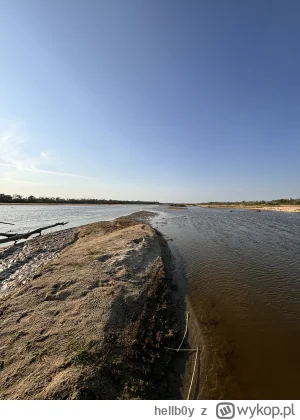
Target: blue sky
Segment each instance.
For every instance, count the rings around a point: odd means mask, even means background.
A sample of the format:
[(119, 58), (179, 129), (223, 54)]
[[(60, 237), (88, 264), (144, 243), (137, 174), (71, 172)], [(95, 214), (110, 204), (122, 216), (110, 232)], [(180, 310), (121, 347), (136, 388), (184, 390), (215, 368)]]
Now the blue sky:
[(266, 199), (300, 196), (300, 174), (299, 169), (300, 137), (300, 5), (299, 1), (235, 0), (200, 0), (187, 2), (172, 0), (84, 0), (0, 0), (0, 192), (51, 196), (138, 199), (168, 201), (190, 201)]

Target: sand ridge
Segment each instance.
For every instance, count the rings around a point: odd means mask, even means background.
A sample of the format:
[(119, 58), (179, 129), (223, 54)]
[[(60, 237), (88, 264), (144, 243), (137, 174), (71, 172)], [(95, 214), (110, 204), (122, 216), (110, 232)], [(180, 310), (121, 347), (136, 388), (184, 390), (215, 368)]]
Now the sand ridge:
[[(171, 280), (165, 270), (159, 238), (154, 229), (148, 224), (135, 220), (120, 218), (113, 222), (99, 222), (73, 229), (68, 239), (70, 243), (48, 262), (36, 268), (33, 277), (12, 287), (10, 293), (0, 296), (0, 318), (1, 322), (0, 337), (0, 399), (97, 399), (168, 398), (172, 394), (167, 376), (174, 356), (164, 350), (164, 346), (173, 346), (177, 335), (172, 328)], [(32, 240), (38, 243), (54, 233)]]

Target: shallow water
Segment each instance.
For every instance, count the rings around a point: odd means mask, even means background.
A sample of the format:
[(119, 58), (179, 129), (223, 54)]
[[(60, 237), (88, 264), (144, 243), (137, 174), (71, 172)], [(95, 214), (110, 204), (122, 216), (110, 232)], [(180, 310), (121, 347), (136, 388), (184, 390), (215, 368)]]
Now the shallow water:
[[(125, 216), (137, 211), (144, 210), (154, 211), (159, 207), (156, 205), (150, 205), (146, 206), (136, 205), (0, 205), (0, 221), (10, 223), (14, 223), (15, 226), (5, 225), (0, 224), (2, 232), (9, 232), (9, 231), (21, 233), (59, 222), (69, 222), (64, 228), (69, 228), (99, 221), (109, 221), (121, 216)], [(58, 227), (44, 231), (46, 233), (62, 229), (62, 227)]]
[(154, 221), (154, 225), (173, 241), (169, 243), (177, 258), (177, 272), (182, 273), (186, 276), (189, 297), (203, 337), (202, 346), (208, 350), (203, 354), (201, 368), (202, 380), (198, 397), (212, 398), (279, 399), (300, 399), (300, 393), (300, 214), (269, 212), (258, 212), (246, 210), (213, 209), (192, 207), (185, 209), (165, 209)]

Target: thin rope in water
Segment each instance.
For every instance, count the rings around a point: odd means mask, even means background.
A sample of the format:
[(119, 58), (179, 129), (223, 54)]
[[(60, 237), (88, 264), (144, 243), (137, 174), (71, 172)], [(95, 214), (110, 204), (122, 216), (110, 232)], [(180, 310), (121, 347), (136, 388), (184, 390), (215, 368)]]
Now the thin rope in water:
[(168, 350), (172, 350), (177, 352), (182, 351), (197, 351), (196, 347), (195, 349), (177, 349), (175, 348), (163, 347)]
[(190, 312), (187, 312), (186, 317), (186, 326), (184, 335), (180, 344), (177, 350), (178, 351), (179, 351), (183, 343), (187, 333), (188, 328), (188, 324)]
[(187, 400), (189, 400), (193, 384), (195, 374), (197, 363), (198, 358), (199, 346), (197, 346), (197, 349), (181, 349), (181, 347), (183, 343), (187, 333), (188, 327), (188, 323), (190, 314), (191, 313), (187, 312), (186, 317), (186, 326), (184, 335), (178, 349), (171, 348), (167, 347), (164, 348), (168, 350), (178, 351), (176, 352), (183, 351), (196, 351), (196, 355), (195, 360), (193, 371), (191, 381), (187, 398)]
[(187, 398), (187, 400), (189, 400), (192, 387), (195, 373), (197, 362), (198, 356), (198, 352), (199, 348), (197, 345), (197, 350), (195, 360), (193, 372), (191, 381), (189, 390)]

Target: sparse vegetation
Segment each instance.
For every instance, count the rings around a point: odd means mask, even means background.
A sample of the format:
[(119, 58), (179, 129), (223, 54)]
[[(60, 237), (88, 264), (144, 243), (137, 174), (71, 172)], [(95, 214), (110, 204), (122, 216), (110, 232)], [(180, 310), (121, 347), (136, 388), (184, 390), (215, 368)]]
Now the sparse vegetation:
[(95, 342), (87, 342), (83, 340), (79, 343), (77, 340), (73, 340), (68, 343), (67, 351), (72, 352), (71, 356), (66, 360), (66, 365), (74, 364), (75, 365), (87, 365), (95, 363), (96, 357), (95, 348)]

